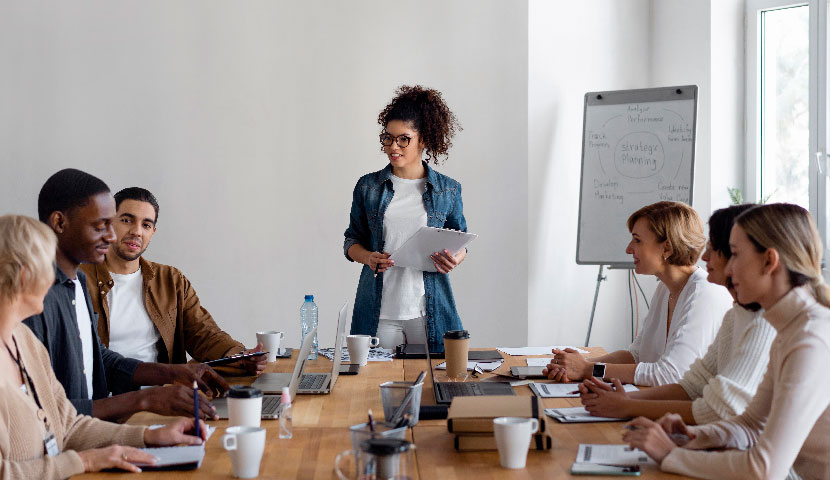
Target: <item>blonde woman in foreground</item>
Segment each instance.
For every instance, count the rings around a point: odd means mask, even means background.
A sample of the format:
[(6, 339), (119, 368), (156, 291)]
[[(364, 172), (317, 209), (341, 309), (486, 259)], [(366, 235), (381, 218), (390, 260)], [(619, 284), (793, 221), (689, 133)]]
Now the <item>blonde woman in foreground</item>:
[[(730, 236), (731, 257), (725, 273), (732, 279), (740, 304), (758, 302), (765, 310), (765, 318), (779, 332), (770, 350), (769, 368), (754, 397), (743, 414), (703, 426), (686, 426), (678, 414), (667, 414), (656, 423), (642, 417), (632, 421), (623, 437), (631, 446), (644, 450), (666, 471), (710, 479), (785, 478), (791, 466), (800, 477), (814, 479), (830, 479), (830, 384), (826, 368), (830, 363), (830, 291), (824, 283), (821, 272), (822, 244), (815, 225), (808, 212), (799, 206), (786, 204), (771, 204), (754, 208), (739, 216)], [(689, 440), (671, 440), (669, 434), (685, 435)], [(702, 451), (710, 448), (730, 449), (723, 451)]]
[(135, 448), (150, 445), (200, 444), (204, 440), (184, 433), (194, 427), (194, 419), (181, 418), (162, 428), (150, 430), (143, 426), (119, 425), (78, 414), (65, 395), (63, 387), (54, 375), (47, 351), (22, 320), (42, 311), (44, 296), (54, 281), (53, 264), (56, 250), (56, 236), (46, 225), (28, 217), (7, 215), (0, 217), (0, 337), (4, 345), (0, 349), (0, 478), (35, 478), (42, 480), (65, 478), (78, 474), (116, 468), (134, 472), (141, 471), (134, 463), (154, 463), (154, 457)]

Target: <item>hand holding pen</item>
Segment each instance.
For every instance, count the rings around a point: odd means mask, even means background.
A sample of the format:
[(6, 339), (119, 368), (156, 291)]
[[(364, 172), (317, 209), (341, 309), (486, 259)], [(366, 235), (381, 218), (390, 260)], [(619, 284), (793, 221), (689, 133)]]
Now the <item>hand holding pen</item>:
[(384, 252), (370, 252), (365, 263), (373, 270), (375, 278), (380, 273), (382, 273), (394, 266), (394, 261), (390, 257), (391, 254)]
[(624, 426), (623, 440), (633, 448), (637, 448), (645, 452), (657, 462), (659, 463), (674, 449), (684, 445), (694, 438), (694, 433), (687, 429), (680, 416), (676, 414), (666, 414), (657, 423), (644, 417), (636, 418)]

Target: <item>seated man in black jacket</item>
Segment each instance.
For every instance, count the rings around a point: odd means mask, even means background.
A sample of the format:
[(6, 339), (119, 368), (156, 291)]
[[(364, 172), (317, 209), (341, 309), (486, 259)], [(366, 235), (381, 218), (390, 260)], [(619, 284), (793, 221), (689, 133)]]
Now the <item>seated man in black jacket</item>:
[[(124, 357), (101, 344), (97, 334), (97, 318), (91, 305), (84, 275), (78, 268), (81, 263), (100, 263), (115, 237), (111, 222), (115, 214), (115, 202), (106, 184), (96, 177), (75, 169), (64, 169), (51, 176), (42, 187), (38, 199), (38, 217), (55, 232), (58, 239), (54, 284), (45, 297), (43, 312), (24, 321), (47, 348), (56, 375), (64, 387), (67, 396), (80, 413), (111, 420), (122, 420), (139, 411), (150, 411), (165, 415), (193, 415), (193, 393), (191, 385), (195, 380), (205, 392), (220, 393), (229, 387), (218, 374), (204, 364), (173, 365), (143, 362)], [(206, 397), (200, 404), (202, 416), (213, 418), (216, 413)], [(136, 390), (138, 386), (175, 384), (175, 385)]]

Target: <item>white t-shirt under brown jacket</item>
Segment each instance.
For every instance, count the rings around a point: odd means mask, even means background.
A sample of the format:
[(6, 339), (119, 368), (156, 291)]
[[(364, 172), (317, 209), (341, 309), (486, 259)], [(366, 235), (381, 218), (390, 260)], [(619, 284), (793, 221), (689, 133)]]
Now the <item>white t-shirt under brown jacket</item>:
[[(784, 479), (791, 468), (804, 479), (830, 479), (830, 376), (827, 369), (830, 364), (830, 310), (817, 302), (807, 287), (798, 287), (790, 291), (763, 315), (778, 333), (772, 344), (767, 372), (754, 397), (742, 414), (710, 424), (691, 428), (696, 437), (686, 448), (676, 448), (662, 460), (661, 468), (666, 471), (710, 479)], [(699, 450), (708, 448), (726, 448), (731, 450), (708, 452)]]
[(44, 440), (45, 428), (44, 423), (38, 416), (38, 409), (31, 392), (25, 392), (9, 379), (0, 379), (0, 464), (0, 479), (30, 479), (47, 480), (64, 478), (85, 472), (78, 451), (102, 447), (114, 444), (142, 447), (145, 427), (114, 424), (79, 414), (66, 397), (63, 387), (54, 375), (47, 351), (27, 326), (21, 325), (12, 332), (18, 346), (21, 360), (32, 380), (58, 446), (60, 453), (53, 457), (45, 456)]

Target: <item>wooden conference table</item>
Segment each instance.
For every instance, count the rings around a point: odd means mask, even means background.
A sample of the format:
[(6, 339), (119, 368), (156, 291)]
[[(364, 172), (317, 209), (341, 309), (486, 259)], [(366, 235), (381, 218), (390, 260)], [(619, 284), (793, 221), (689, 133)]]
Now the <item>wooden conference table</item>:
[[(426, 366), (426, 360), (395, 360), (388, 362), (370, 362), (355, 376), (340, 376), (333, 392), (327, 395), (300, 395), (295, 400), (293, 417), (294, 433), (292, 439), (284, 440), (278, 438), (278, 420), (264, 420), (263, 425), (267, 430), (267, 442), (258, 478), (303, 479), (335, 479), (334, 460), (338, 453), (351, 448), (348, 426), (365, 422), (368, 409), (372, 409), (377, 419), (382, 420), (383, 412), (378, 384), (388, 381), (413, 381)], [(446, 420), (422, 420), (408, 433), (408, 439), (416, 444), (417, 472), (411, 472), (415, 479), (523, 479), (608, 478), (598, 477), (572, 476), (569, 472), (580, 443), (612, 444), (621, 442), (621, 423), (560, 424), (554, 421), (549, 422), (553, 439), (553, 448), (548, 451), (529, 451), (526, 469), (510, 470), (501, 468), (497, 451), (475, 452), (457, 452), (453, 446), (453, 435), (447, 431)], [(126, 473), (98, 473), (73, 477), (80, 479), (205, 479), (233, 478), (229, 455), (223, 450), (220, 441), (228, 422), (223, 420), (210, 423), (218, 428), (207, 444), (204, 462), (198, 470), (183, 472), (143, 472), (139, 477)], [(145, 413), (132, 416), (130, 423), (147, 424), (164, 423), (166, 417)], [(579, 406), (578, 398), (543, 399), (545, 408)], [(279, 360), (269, 365), (266, 372), (291, 372), (296, 358)], [(665, 473), (650, 467), (644, 469), (641, 478), (655, 479), (666, 478), (677, 479), (685, 477)], [(330, 371), (331, 363), (322, 356), (309, 364), (308, 371)], [(508, 371), (511, 365), (525, 365), (525, 357), (505, 356), (505, 362), (496, 372)], [(434, 404), (432, 385), (428, 375), (422, 393), (422, 404)], [(229, 384), (250, 383), (255, 377), (229, 377)], [(533, 395), (528, 386), (519, 386), (515, 388), (517, 395)], [(436, 370), (436, 381), (447, 381), (443, 371)], [(588, 348), (594, 356), (605, 352), (600, 348)], [(436, 365), (444, 360), (432, 360)]]

